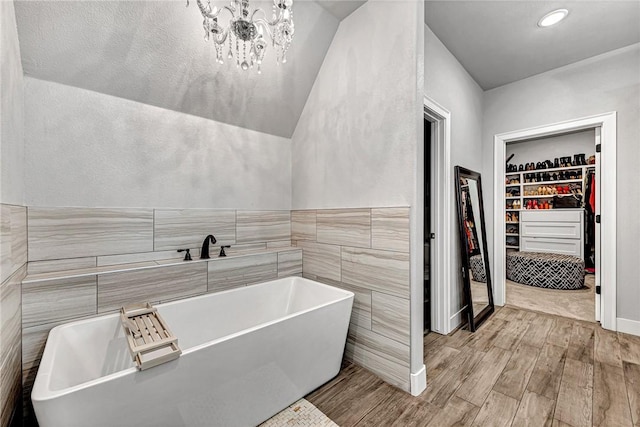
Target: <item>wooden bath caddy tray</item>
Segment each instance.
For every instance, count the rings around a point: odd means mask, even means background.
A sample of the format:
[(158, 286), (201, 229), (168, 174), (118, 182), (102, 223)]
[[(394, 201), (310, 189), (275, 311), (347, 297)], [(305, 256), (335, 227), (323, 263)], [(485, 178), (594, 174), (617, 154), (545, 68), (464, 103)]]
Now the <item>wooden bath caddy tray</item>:
[(141, 371), (175, 359), (179, 357), (181, 353), (178, 343), (178, 339), (171, 332), (155, 307), (150, 304), (135, 304), (122, 307), (120, 317), (132, 357)]

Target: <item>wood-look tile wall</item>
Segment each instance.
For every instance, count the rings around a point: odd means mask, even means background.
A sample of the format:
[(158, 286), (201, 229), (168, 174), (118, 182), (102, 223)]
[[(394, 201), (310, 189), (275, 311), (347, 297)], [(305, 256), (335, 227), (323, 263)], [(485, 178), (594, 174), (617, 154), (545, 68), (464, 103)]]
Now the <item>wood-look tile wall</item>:
[(290, 240), (291, 232), (291, 228), (290, 211), (237, 211), (236, 222), (236, 242), (240, 244), (244, 243), (267, 242)]
[(181, 257), (173, 251), (182, 248), (190, 248), (194, 257), (198, 256), (204, 237), (212, 233), (218, 241), (211, 249), (221, 245), (257, 245), (265, 248), (267, 244), (291, 241), (291, 228), (290, 211), (257, 211), (204, 209), (54, 208), (28, 207), (28, 235), (29, 273), (53, 271), (76, 268)]
[(153, 209), (109, 209), (79, 208), (50, 208), (28, 207), (28, 237), (29, 261), (46, 260), (153, 251)]
[(176, 265), (142, 269), (110, 274), (98, 274), (97, 279), (97, 312), (100, 314), (119, 310), (124, 305), (137, 301), (141, 301), (155, 303), (202, 294), (206, 292), (207, 276), (206, 263), (188, 263)]
[[(17, 263), (14, 258), (27, 262), (27, 240), (29, 249), (28, 275), (22, 283), (22, 313), (17, 315), (17, 336), (20, 337), (20, 317), (22, 321), (22, 343), (16, 342), (23, 352), (22, 377), (24, 396), (28, 409), (30, 392), (49, 331), (55, 326), (68, 322), (116, 311), (124, 304), (142, 301), (158, 303), (294, 275), (302, 275), (302, 250), (291, 246), (291, 228), (290, 211), (249, 211), (194, 209), (132, 209), (42, 208), (23, 208), (24, 244), (7, 253), (14, 254), (13, 258), (5, 260), (5, 229), (11, 228), (3, 222), (3, 265)], [(198, 260), (203, 239), (212, 233), (218, 242), (210, 247), (211, 260), (204, 262), (180, 263), (185, 253), (176, 253), (177, 248), (190, 248), (193, 259)], [(227, 258), (217, 258), (220, 245), (232, 245)], [(18, 380), (20, 374), (18, 357)]]
[(0, 266), (0, 283), (3, 283), (20, 268), (27, 262), (27, 211), (25, 207), (10, 205), (0, 204), (0, 251), (1, 255)]
[(26, 207), (1, 204), (0, 209), (0, 306), (0, 426), (8, 425), (19, 401), (21, 386), (21, 283), (26, 273), (27, 251)]
[(195, 248), (201, 245), (205, 236), (212, 233), (220, 245), (231, 245), (236, 243), (236, 211), (232, 210), (188, 209), (181, 210), (156, 210), (154, 218), (154, 242), (153, 247), (154, 251), (182, 248)]
[[(267, 253), (245, 257), (240, 257), (229, 259), (217, 259), (207, 263), (210, 277), (207, 284), (209, 292), (219, 291), (240, 286), (258, 283), (268, 280), (272, 280), (278, 277), (278, 253)], [(283, 262), (283, 270), (289, 267), (285, 267)]]
[(291, 237), (294, 244), (302, 249), (303, 276), (355, 292), (355, 297), (345, 355), (347, 359), (372, 371), (386, 381), (406, 391), (410, 391), (410, 274), (409, 245), (409, 208), (395, 208), (300, 210), (291, 212)]

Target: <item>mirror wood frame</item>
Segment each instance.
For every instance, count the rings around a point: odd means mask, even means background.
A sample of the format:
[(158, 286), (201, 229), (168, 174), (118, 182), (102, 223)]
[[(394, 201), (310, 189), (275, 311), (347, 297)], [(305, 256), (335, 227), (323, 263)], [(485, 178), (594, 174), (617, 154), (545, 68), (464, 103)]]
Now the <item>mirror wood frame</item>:
[[(467, 313), (468, 325), (470, 332), (475, 332), (478, 326), (490, 316), (494, 311), (494, 305), (488, 253), (486, 231), (483, 202), (481, 177), (480, 173), (465, 168), (461, 166), (455, 166), (456, 198), (459, 230), (460, 248), (462, 267), (464, 294), (467, 304)], [(470, 279), (470, 257), (467, 249), (468, 245), (467, 238), (464, 228), (463, 214), (461, 178), (471, 179), (477, 181), (478, 191), (478, 206), (480, 214), (480, 220), (482, 245), (482, 252), (484, 263), (488, 296), (488, 305), (478, 313), (474, 313)]]

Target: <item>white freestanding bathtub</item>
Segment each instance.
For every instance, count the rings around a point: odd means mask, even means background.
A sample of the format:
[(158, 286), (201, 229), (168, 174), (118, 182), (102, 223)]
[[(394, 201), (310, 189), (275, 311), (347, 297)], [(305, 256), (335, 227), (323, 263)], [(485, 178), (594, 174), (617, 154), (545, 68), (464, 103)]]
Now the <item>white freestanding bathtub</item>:
[(131, 359), (117, 313), (58, 326), (50, 332), (31, 395), (36, 416), (41, 427), (208, 426), (254, 426), (267, 419), (335, 376), (340, 370), (353, 300), (353, 293), (298, 277), (293, 277), (158, 305), (158, 310), (179, 342), (183, 354), (177, 359), (143, 371), (138, 371)]

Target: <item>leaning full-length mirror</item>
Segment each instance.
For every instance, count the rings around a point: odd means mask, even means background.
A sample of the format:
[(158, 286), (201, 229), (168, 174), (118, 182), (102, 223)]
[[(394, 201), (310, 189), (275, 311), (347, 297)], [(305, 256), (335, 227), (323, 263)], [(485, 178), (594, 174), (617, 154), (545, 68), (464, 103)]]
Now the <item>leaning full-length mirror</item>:
[(494, 309), (489, 261), (487, 253), (487, 244), (480, 174), (459, 166), (455, 166), (456, 194), (458, 209), (458, 219), (460, 235), (461, 258), (463, 269), (464, 290), (467, 306), (468, 322), (470, 331), (475, 331), (478, 325), (490, 315)]

